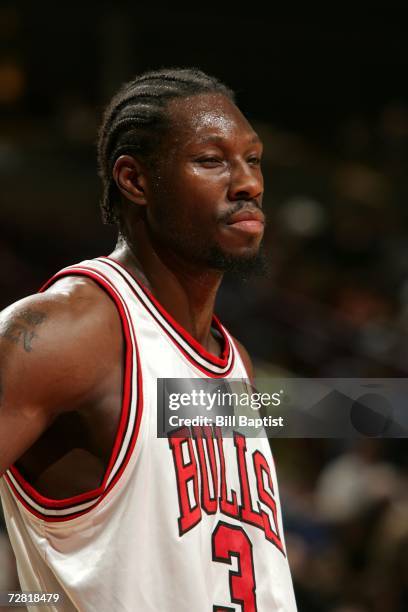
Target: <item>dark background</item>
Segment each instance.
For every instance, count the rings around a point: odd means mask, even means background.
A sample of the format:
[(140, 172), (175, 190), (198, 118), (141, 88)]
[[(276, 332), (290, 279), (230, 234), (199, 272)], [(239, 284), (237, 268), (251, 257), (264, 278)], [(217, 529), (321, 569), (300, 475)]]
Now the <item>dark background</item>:
[[(0, 307), (33, 292), (60, 267), (113, 250), (116, 230), (99, 221), (95, 140), (103, 107), (121, 83), (142, 70), (170, 66), (196, 66), (220, 78), (237, 92), (238, 102), (265, 141), (265, 207), (270, 221), (265, 241), (270, 265), (269, 276), (241, 283), (226, 278), (216, 311), (234, 335), (244, 342), (253, 357), (259, 376), (405, 377), (408, 365), (408, 177), (408, 100), (406, 24), (400, 12), (388, 5), (358, 13), (356, 7), (330, 6), (331, 14), (301, 15), (293, 5), (284, 16), (273, 7), (269, 17), (255, 4), (242, 8), (203, 4), (182, 10), (132, 2), (2, 2), (0, 6), (0, 173), (1, 184)], [(363, 440), (353, 444), (340, 440), (291, 440), (271, 442), (278, 466), (290, 559), (300, 612), (401, 612), (408, 609), (408, 467), (406, 441)], [(5, 541), (0, 557), (5, 589), (14, 585), (15, 574)]]

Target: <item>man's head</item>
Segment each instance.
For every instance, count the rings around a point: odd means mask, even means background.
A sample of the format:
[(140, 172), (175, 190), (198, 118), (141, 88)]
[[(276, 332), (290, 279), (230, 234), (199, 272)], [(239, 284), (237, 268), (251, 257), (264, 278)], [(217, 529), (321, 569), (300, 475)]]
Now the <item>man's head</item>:
[(256, 259), (263, 231), (263, 217), (260, 210), (263, 188), (260, 160), (262, 148), (257, 135), (234, 103), (233, 94), (225, 85), (197, 70), (175, 69), (147, 73), (126, 84), (115, 97), (106, 111), (99, 142), (99, 161), (104, 190), (102, 208), (106, 222), (119, 222), (122, 230), (128, 221), (142, 220), (151, 241), (194, 263), (217, 269), (251, 266)]

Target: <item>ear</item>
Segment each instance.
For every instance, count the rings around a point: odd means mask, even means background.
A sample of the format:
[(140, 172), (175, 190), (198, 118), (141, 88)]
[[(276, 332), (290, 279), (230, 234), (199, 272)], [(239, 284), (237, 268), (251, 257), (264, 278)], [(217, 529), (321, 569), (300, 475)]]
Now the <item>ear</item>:
[(119, 190), (125, 198), (139, 205), (146, 205), (146, 177), (144, 168), (138, 160), (129, 155), (120, 155), (114, 164), (113, 173), (113, 177)]

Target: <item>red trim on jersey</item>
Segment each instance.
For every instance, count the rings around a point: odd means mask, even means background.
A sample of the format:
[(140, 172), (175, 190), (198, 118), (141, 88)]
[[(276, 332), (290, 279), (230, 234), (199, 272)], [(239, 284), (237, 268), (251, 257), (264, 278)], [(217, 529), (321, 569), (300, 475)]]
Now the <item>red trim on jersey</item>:
[[(252, 456), (256, 479), (257, 489), (259, 498), (272, 513), (275, 529), (272, 526), (269, 515), (261, 509), (261, 513), (264, 524), (264, 530), (266, 538), (274, 544), (286, 558), (284, 546), (280, 535), (276, 501), (274, 497), (275, 494), (273, 484), (272, 476), (268, 462), (264, 455), (257, 449)], [(266, 490), (263, 478), (263, 473), (266, 473), (270, 493)]]
[[(13, 484), (10, 478), (5, 474), (8, 483), (15, 494), (25, 507), (37, 517), (50, 521), (57, 521), (68, 520), (86, 513), (99, 504), (116, 483), (122, 474), (128, 463), (136, 442), (140, 427), (143, 405), (142, 378), (139, 355), (134, 328), (127, 306), (121, 300), (118, 293), (110, 283), (106, 276), (101, 272), (76, 266), (62, 271), (53, 276), (38, 292), (43, 292), (52, 284), (61, 278), (69, 276), (86, 276), (93, 280), (106, 291), (114, 302), (120, 315), (125, 342), (125, 368), (123, 380), (123, 391), (121, 415), (110, 458), (101, 485), (97, 488), (85, 493), (59, 500), (46, 497), (39, 493), (33, 486), (29, 484), (15, 466), (11, 466), (10, 471), (26, 495), (30, 497), (39, 505), (46, 509), (68, 509), (72, 507), (74, 513), (65, 515), (49, 515), (42, 513), (30, 506), (28, 502), (24, 499)], [(129, 324), (130, 323), (133, 333), (137, 372), (137, 401), (135, 422), (126, 453), (113, 479), (106, 488), (106, 485), (122, 447), (129, 420), (132, 399), (133, 345)], [(83, 510), (75, 512), (75, 507), (95, 499), (95, 503)]]
[(228, 360), (230, 349), (230, 345), (227, 337), (216, 315), (213, 315), (213, 321), (214, 325), (221, 334), (223, 339), (224, 347), (221, 357), (218, 357), (210, 353), (181, 326), (166, 310), (149, 290), (137, 279), (134, 276), (128, 268), (119, 262), (109, 257), (101, 257), (100, 259), (108, 260), (107, 264), (111, 261), (118, 265), (126, 271), (144, 292), (146, 296), (154, 305), (173, 328), (185, 339), (187, 343), (191, 345), (203, 358), (220, 367), (226, 367)]
[[(212, 320), (213, 325), (220, 333), (222, 337), (224, 346), (221, 357), (217, 357), (210, 353), (185, 330), (165, 309), (157, 300), (149, 290), (122, 264), (111, 258), (103, 256), (97, 259), (102, 260), (119, 274), (123, 278), (137, 298), (169, 337), (173, 341), (188, 360), (192, 364), (205, 374), (215, 378), (225, 377), (230, 373), (234, 365), (235, 355), (228, 337), (224, 329), (217, 316), (214, 314)], [(114, 262), (126, 272), (130, 275), (132, 279), (142, 291), (146, 297), (156, 308), (167, 322), (171, 328), (179, 334), (194, 351), (211, 364), (224, 369), (228, 364), (230, 354), (232, 351), (230, 367), (226, 371), (219, 373), (212, 370), (197, 361), (181, 346), (177, 340), (152, 312), (141, 299), (125, 275), (117, 270), (110, 262)]]
[(253, 380), (251, 380), (249, 375), (240, 350), (237, 345), (237, 340), (235, 339), (231, 336), (230, 341), (232, 346), (233, 346), (235, 353), (233, 353), (238, 355), (240, 360), (247, 379), (251, 384)]
[(39, 518), (48, 522), (59, 522), (69, 520), (75, 518), (84, 514), (92, 509), (99, 503), (100, 499), (94, 504), (88, 508), (86, 510), (67, 515), (57, 516), (59, 515), (50, 516), (39, 512), (31, 506), (26, 501), (15, 487), (8, 475), (5, 472), (4, 477), (13, 493), (20, 502), (30, 513)]

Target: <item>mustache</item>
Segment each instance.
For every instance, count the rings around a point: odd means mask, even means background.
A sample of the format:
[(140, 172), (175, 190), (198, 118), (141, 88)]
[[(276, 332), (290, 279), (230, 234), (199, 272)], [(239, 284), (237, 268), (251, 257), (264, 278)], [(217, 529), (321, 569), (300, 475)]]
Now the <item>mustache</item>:
[(246, 211), (250, 212), (256, 210), (262, 210), (261, 205), (255, 200), (238, 200), (225, 212), (218, 217), (218, 221), (223, 222), (228, 222), (230, 218), (234, 215), (239, 212)]

